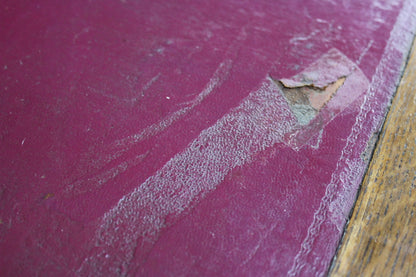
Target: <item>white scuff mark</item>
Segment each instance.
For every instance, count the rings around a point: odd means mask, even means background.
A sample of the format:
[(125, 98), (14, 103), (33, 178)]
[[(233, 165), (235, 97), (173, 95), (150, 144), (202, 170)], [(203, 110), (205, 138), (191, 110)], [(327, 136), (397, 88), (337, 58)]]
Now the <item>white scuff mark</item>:
[(24, 138), (21, 142), (21, 146), (23, 146), (26, 140), (26, 138)]
[(260, 237), (254, 248), (251, 250), (247, 256), (247, 258), (238, 266), (241, 267), (245, 265), (252, 260), (258, 251), (258, 250), (262, 245), (264, 242), (272, 233), (277, 226), (277, 222), (274, 222), (269, 229), (264, 233), (263, 234), (259, 232), (260, 233)]
[(266, 27), (262, 26), (254, 26), (253, 29), (259, 31), (266, 33), (272, 33), (272, 30)]
[(373, 6), (380, 9), (385, 10), (392, 10), (394, 6), (396, 6), (400, 4), (400, 1), (394, 0), (376, 0), (372, 2)]
[[(319, 24), (325, 24), (329, 27), (325, 28), (321, 28), (321, 27), (312, 31), (312, 30), (308, 33), (303, 33), (294, 35), (289, 41), (289, 43), (295, 46), (299, 46), (299, 42), (312, 41), (317, 39), (318, 38), (325, 43), (325, 46), (329, 47), (330, 45), (329, 43), (340, 36), (342, 28), (341, 26), (336, 26), (334, 29), (334, 25), (333, 22), (325, 21), (326, 20), (321, 20), (316, 22)], [(305, 47), (309, 48), (313, 46), (314, 45), (309, 43)], [(335, 33), (335, 38), (334, 36)]]
[(310, 144), (310, 147), (316, 150), (317, 148), (318, 150), (322, 141), (323, 133), (324, 129), (321, 129), (319, 132), (318, 136), (316, 140), (316, 143), (314, 144)]
[(326, 20), (319, 18), (318, 18), (315, 20), (319, 23), (323, 23), (328, 24), (330, 23)]
[(323, 1), (329, 3), (333, 5), (337, 5), (338, 3), (338, 1), (336, 0), (325, 0)]
[(291, 44), (295, 44), (299, 41), (306, 41), (310, 39), (316, 35), (320, 32), (319, 30), (315, 30), (308, 35), (297, 35), (290, 39), (289, 42)]
[(8, 68), (7, 64), (6, 66), (5, 64), (3, 68), (5, 69), (3, 70), (5, 70), (9, 69)]
[[(168, 216), (177, 216), (187, 208), (197, 196), (201, 197), (216, 188), (233, 168), (244, 164), (250, 160), (253, 155), (281, 141), (284, 135), (295, 127), (297, 122), (276, 84), (271, 79), (267, 78), (259, 89), (245, 98), (239, 106), (233, 109), (213, 126), (205, 130), (182, 152), (176, 155), (161, 168), (156, 174), (150, 177), (130, 194), (123, 197), (116, 206), (106, 213), (102, 219), (102, 224), (97, 231), (94, 244), (99, 246), (94, 254), (84, 261), (78, 272), (96, 272), (102, 274), (109, 274), (114, 268), (127, 268), (134, 255), (134, 249), (139, 239), (145, 239), (152, 243), (156, 240), (160, 231), (165, 225), (164, 219)], [(104, 252), (120, 253), (112, 259), (102, 259)]]
[(79, 36), (85, 33), (88, 33), (89, 32), (91, 28), (90, 27), (86, 27), (84, 28), (79, 32), (75, 34), (72, 41), (73, 41), (74, 44), (77, 40), (78, 40)]
[(170, 100), (170, 97), (168, 96), (165, 97), (167, 98), (165, 99)]
[[(116, 96), (110, 93), (107, 93), (99, 89), (89, 86), (87, 86), (88, 89), (96, 94), (98, 94), (104, 97), (119, 101), (129, 102), (133, 103), (137, 101), (139, 97), (135, 96), (137, 97), (129, 98)], [(145, 84), (140, 91), (139, 96), (143, 97), (146, 91), (158, 80), (162, 73), (158, 73)], [(125, 76), (126, 80), (130, 80), (130, 76)], [(124, 78), (124, 75), (120, 72), (119, 74), (123, 76)], [(85, 96), (88, 96), (87, 92)]]
[(23, 65), (23, 61), (21, 60), (19, 60), (19, 64), (22, 66)]
[(220, 64), (209, 81), (201, 92), (189, 103), (190, 105), (181, 109), (176, 111), (167, 117), (158, 122), (147, 127), (139, 133), (129, 136), (120, 140), (116, 141), (115, 145), (118, 146), (123, 146), (123, 147), (137, 143), (152, 136), (157, 135), (175, 122), (180, 119), (184, 116), (191, 110), (202, 102), (213, 90), (217, 88), (225, 81), (232, 66), (232, 61), (228, 59)]
[(162, 73), (159, 73), (156, 75), (150, 80), (145, 84), (141, 90), (141, 96), (144, 96), (144, 93), (151, 87), (154, 82), (155, 82), (160, 78), (161, 74)]
[(66, 186), (64, 192), (70, 192), (72, 196), (85, 192), (86, 189), (90, 190), (93, 188), (101, 187), (108, 182), (115, 179), (116, 177), (124, 172), (131, 167), (136, 165), (142, 161), (147, 155), (150, 152), (148, 151), (144, 154), (138, 155), (131, 159), (123, 162), (101, 173), (95, 175), (91, 177), (84, 178)]
[(359, 57), (356, 61), (356, 66), (358, 67), (360, 65), (363, 58), (368, 52), (372, 45), (373, 45), (374, 41), (375, 40), (370, 40), (366, 47), (361, 53)]
[[(89, 86), (85, 87), (91, 92), (98, 95), (114, 100), (119, 101), (125, 101), (125, 99), (121, 99), (123, 98), (112, 94), (110, 93), (112, 92), (108, 92), (101, 90), (103, 89), (98, 89), (94, 87)], [(85, 95), (86, 96), (90, 95), (86, 92)]]
[[(351, 132), (343, 149), (339, 160), (328, 184), (324, 195), (320, 202), (319, 208), (315, 212), (312, 222), (308, 229), (307, 235), (302, 243), (299, 251), (295, 257), (291, 268), (288, 273), (288, 276), (300, 276), (302, 271), (305, 267), (312, 268), (312, 265), (306, 261), (313, 259), (312, 254), (316, 258), (318, 254), (312, 251), (313, 246), (320, 233), (320, 229), (322, 225), (328, 218), (327, 213), (331, 207), (342, 207), (340, 212), (337, 208), (336, 213), (331, 214), (329, 218), (338, 229), (345, 224), (345, 218), (340, 221), (339, 217), (345, 214), (346, 209), (350, 209), (356, 193), (356, 187), (364, 172), (365, 167), (361, 159), (360, 154), (365, 149), (356, 149), (356, 142), (359, 136), (365, 135), (364, 139), (369, 139), (372, 133), (376, 132), (380, 129), (382, 120), (384, 118), (385, 108), (399, 80), (400, 74), (403, 68), (406, 55), (413, 39), (413, 31), (416, 27), (416, 3), (411, 0), (407, 0), (404, 4), (393, 28), (383, 54), (377, 67), (370, 86), (366, 94)], [(369, 126), (372, 131), (364, 135), (362, 131), (364, 126)], [(338, 189), (343, 189), (343, 194), (340, 198), (336, 198)], [(322, 269), (326, 270), (330, 264), (328, 259)], [(324, 276), (325, 272), (315, 272), (315, 276)], [(401, 59), (396, 58), (398, 54), (401, 55)], [(384, 96), (380, 91), (387, 92)], [(396, 78), (391, 79), (392, 74)], [(372, 111), (375, 107), (378, 111)], [(357, 171), (357, 164), (359, 168)]]

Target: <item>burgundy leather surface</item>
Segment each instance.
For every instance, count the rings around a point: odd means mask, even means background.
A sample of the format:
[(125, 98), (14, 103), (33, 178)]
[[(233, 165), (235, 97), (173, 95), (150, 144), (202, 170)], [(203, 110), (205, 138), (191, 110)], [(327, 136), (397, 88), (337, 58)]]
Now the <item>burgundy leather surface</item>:
[[(335, 251), (366, 166), (371, 144), (366, 144), (379, 129), (409, 49), (415, 27), (415, 4), (411, 1), (151, 1), (114, 0), (90, 1), (21, 1), (3, 1), (0, 10), (0, 125), (0, 272), (2, 276), (283, 276), (325, 275)], [(285, 100), (281, 80), (295, 87), (325, 87), (344, 77), (344, 84), (320, 110), (304, 121), (299, 109)]]

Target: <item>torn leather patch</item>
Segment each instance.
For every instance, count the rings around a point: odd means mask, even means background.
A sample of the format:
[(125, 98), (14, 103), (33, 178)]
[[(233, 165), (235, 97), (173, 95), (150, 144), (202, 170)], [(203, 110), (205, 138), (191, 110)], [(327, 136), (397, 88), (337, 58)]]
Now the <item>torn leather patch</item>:
[(336, 115), (356, 100), (359, 96), (364, 94), (369, 85), (369, 81), (355, 63), (350, 60), (343, 54), (338, 49), (332, 48), (319, 59), (297, 74), (289, 78), (283, 78), (275, 80), (298, 122), (298, 126), (295, 131), (288, 134), (286, 142), (294, 148), (299, 148), (317, 133), (323, 129)]
[(311, 85), (307, 85), (296, 87), (292, 87), (285, 85), (281, 80), (280, 87), (294, 114), (298, 120), (299, 124), (303, 125), (307, 125), (312, 120), (331, 98), (335, 95), (337, 91), (343, 84), (346, 78), (345, 77), (341, 77), (334, 82), (329, 84), (322, 88)]

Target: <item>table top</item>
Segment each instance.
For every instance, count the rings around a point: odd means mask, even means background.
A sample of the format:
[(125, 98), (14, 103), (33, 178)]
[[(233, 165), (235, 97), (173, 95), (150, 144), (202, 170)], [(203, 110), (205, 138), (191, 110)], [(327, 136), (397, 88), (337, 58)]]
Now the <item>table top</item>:
[[(404, 68), (416, 28), (416, 3), (412, 1), (301, 1), (139, 1), (125, 0), (80, 1), (13, 1), (5, 0), (0, 10), (0, 89), (2, 93), (0, 104), (0, 250), (0, 275), (91, 276), (165, 276), (169, 275), (234, 276), (319, 276), (327, 274), (336, 252), (338, 256), (330, 272), (341, 275), (353, 268), (350, 257), (367, 258), (370, 252), (359, 253), (350, 249), (374, 244), (373, 236), (350, 240), (356, 230), (351, 220), (343, 241), (346, 246), (337, 251), (391, 100)], [(384, 165), (391, 152), (377, 152), (385, 163), (369, 165), (375, 175), (368, 174), (363, 184), (371, 190), (385, 173), (402, 174), (401, 170), (385, 171)], [(363, 189), (351, 219), (358, 218), (356, 226), (372, 225), (374, 230), (385, 230), (359, 214), (368, 201)], [(394, 219), (399, 209), (413, 210), (405, 204), (388, 204), (383, 222)], [(403, 152), (405, 140), (398, 147), (389, 145), (390, 133), (384, 128), (380, 145)], [(410, 239), (411, 222), (404, 219), (398, 223), (408, 226), (404, 234)], [(413, 134), (410, 126), (391, 133)], [(384, 204), (390, 192), (379, 189)], [(395, 126), (405, 118), (389, 119)], [(410, 117), (412, 110), (402, 110), (401, 115)], [(400, 157), (388, 161), (397, 167)], [(399, 106), (412, 101), (405, 97)], [(346, 259), (344, 267), (335, 263)]]

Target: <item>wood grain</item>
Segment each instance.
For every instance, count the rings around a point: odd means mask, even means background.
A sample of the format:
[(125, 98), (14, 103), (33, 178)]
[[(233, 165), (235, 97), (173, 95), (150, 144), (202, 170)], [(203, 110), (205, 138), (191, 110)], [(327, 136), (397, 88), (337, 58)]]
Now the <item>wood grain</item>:
[(414, 45), (410, 58), (380, 137), (378, 144), (361, 188), (354, 210), (337, 255), (332, 265), (329, 276), (416, 276), (416, 208), (416, 159), (414, 155), (416, 148), (416, 53), (416, 48)]

